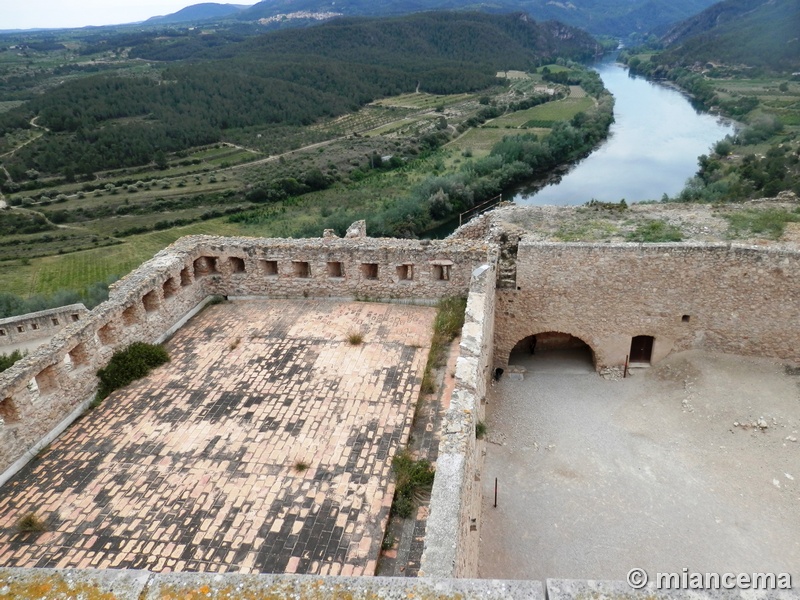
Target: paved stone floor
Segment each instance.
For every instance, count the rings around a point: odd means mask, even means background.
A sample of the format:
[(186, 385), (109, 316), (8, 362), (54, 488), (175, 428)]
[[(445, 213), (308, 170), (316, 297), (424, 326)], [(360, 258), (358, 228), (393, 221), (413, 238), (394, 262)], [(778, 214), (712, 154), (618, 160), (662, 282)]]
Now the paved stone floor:
[[(371, 575), (374, 571), (392, 498), (391, 457), (408, 437), (428, 349), (435, 308), (312, 300), (234, 301), (207, 308), (178, 333), (168, 345), (172, 362), (110, 397), (53, 443), (47, 452), (0, 489), (0, 566), (107, 568), (141, 568), (155, 571), (270, 572)], [(46, 533), (18, 533), (15, 524), (29, 510), (46, 519)], [(347, 339), (350, 332), (362, 332), (364, 343), (352, 346)]]

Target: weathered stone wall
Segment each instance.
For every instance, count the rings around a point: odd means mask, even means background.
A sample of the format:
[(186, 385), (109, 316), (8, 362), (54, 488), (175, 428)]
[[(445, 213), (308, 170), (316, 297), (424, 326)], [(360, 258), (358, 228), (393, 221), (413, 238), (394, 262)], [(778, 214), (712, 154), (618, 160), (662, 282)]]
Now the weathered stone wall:
[(209, 294), (240, 296), (307, 297), (362, 297), (376, 299), (431, 299), (466, 294), (473, 268), (489, 259), (491, 248), (483, 243), (432, 242), (399, 240), (323, 238), (295, 240), (198, 236), (183, 238), (112, 286), (108, 300), (55, 336), (48, 345), (43, 346), (0, 375), (0, 471), (15, 470), (38, 450), (38, 442), (57, 427), (65, 427), (93, 397), (98, 383), (96, 371), (106, 365), (113, 352), (136, 341), (155, 342), (163, 340)]
[(539, 581), (467, 580), (437, 580), (400, 577), (358, 577), (268, 574), (248, 575), (232, 573), (153, 573), (141, 570), (97, 570), (0, 568), (0, 600), (31, 600), (71, 598), (114, 600), (169, 600), (203, 598), (214, 600), (250, 599), (335, 600), (417, 599), (454, 600), (544, 600), (544, 585)]
[[(368, 299), (420, 298), (433, 299), (466, 293), (472, 270), (487, 259), (490, 247), (482, 242), (422, 241), (366, 238), (350, 239), (329, 238), (315, 239), (284, 239), (218, 238), (198, 236), (186, 239), (183, 244), (192, 246), (190, 253), (196, 276), (206, 278), (210, 291), (224, 295), (282, 297), (354, 297)], [(214, 258), (213, 264), (206, 257)]]
[(78, 321), (88, 312), (85, 306), (81, 303), (7, 318), (0, 320), (0, 352), (3, 347), (52, 336), (70, 324)]
[(700, 348), (744, 355), (769, 356), (800, 363), (800, 252), (729, 244), (570, 244), (521, 241), (518, 251), (516, 289), (498, 290), (495, 343), (495, 365), (506, 366), (513, 345), (528, 335), (552, 331), (568, 333), (584, 340), (593, 350), (597, 367), (622, 365), (630, 351), (632, 336), (654, 336), (652, 359), (654, 363), (673, 351)]
[(432, 577), (476, 577), (480, 535), (481, 495), (480, 477), (484, 442), (476, 439), (476, 424), (483, 419), (486, 388), (492, 366), (495, 302), (496, 263), (481, 265), (473, 274), (467, 305), (453, 392), (449, 409), (444, 418), (430, 506), (431, 510), (427, 523), (425, 548), (419, 576)]
[(208, 294), (202, 285), (195, 285), (191, 279), (164, 296), (165, 282), (179, 278), (186, 259), (185, 254), (168, 250), (161, 253), (124, 279), (114, 285), (107, 301), (61, 331), (46, 345), (40, 347), (0, 375), (0, 473), (13, 466), (13, 472), (38, 451), (37, 443), (56, 427), (66, 427), (65, 419), (72, 416), (91, 400), (97, 388), (96, 371), (106, 365), (113, 353), (135, 341), (155, 342)]

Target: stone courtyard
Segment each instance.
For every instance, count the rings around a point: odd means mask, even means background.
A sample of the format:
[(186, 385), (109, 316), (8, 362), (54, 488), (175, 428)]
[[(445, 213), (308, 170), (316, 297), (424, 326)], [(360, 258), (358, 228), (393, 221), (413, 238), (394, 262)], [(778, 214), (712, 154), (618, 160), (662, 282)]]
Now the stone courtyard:
[[(491, 389), (487, 409), (488, 442), (483, 481), (484, 486), (479, 576), (504, 579), (572, 579), (624, 581), (629, 570), (643, 567), (652, 577), (656, 572), (749, 573), (800, 573), (800, 484), (800, 371), (779, 361), (694, 350), (673, 354), (650, 368), (636, 368), (628, 378), (609, 381), (596, 375), (587, 349), (539, 351), (512, 361), (526, 370), (521, 377), (504, 377)], [(494, 478), (499, 480), (498, 502), (494, 508)]]
[[(435, 309), (417, 306), (318, 300), (264, 300), (230, 301), (208, 307), (178, 332), (167, 345), (172, 361), (110, 397), (70, 428), (0, 490), (0, 567), (27, 567), (146, 569), (153, 571), (257, 572), (373, 575), (392, 499), (391, 456), (407, 442), (428, 350)], [(46, 520), (46, 532), (17, 534), (16, 522), (29, 511)], [(357, 332), (364, 339), (353, 345), (347, 338)]]

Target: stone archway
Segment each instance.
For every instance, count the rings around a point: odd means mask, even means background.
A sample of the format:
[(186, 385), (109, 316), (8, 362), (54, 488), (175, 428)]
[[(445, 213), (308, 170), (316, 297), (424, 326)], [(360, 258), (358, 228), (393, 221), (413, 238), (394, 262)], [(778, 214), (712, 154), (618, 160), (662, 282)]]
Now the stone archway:
[(518, 341), (511, 350), (508, 357), (508, 372), (523, 371), (529, 369), (535, 364), (541, 365), (545, 361), (568, 362), (577, 366), (584, 365), (595, 371), (596, 359), (594, 349), (582, 339), (569, 333), (556, 331), (546, 331), (527, 336)]

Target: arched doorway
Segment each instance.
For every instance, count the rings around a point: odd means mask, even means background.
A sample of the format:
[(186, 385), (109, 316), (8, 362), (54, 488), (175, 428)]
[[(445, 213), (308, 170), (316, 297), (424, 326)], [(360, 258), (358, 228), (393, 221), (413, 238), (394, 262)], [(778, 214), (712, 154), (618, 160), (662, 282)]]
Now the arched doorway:
[(595, 359), (593, 350), (588, 344), (579, 338), (568, 333), (563, 332), (549, 331), (528, 336), (520, 340), (510, 352), (508, 364), (510, 372), (533, 372), (545, 370), (564, 370), (586, 372), (595, 370)]

